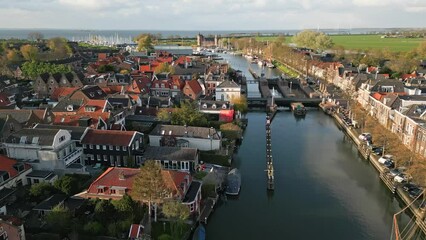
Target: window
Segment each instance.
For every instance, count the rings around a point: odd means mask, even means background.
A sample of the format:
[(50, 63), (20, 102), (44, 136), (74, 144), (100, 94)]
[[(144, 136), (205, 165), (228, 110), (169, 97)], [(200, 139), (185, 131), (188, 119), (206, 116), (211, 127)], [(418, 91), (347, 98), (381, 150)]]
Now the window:
[(115, 189), (111, 189), (110, 192), (112, 194), (116, 194), (116, 190)]
[(103, 155), (103, 158), (105, 162), (108, 161), (108, 156), (107, 155)]
[(87, 147), (87, 145), (85, 144), (83, 144), (83, 149), (86, 149)]
[(116, 146), (116, 150), (119, 151), (120, 150), (120, 146)]
[(114, 164), (114, 156), (111, 155), (110, 158), (110, 165), (113, 166), (114, 166), (115, 162)]
[(123, 146), (123, 151), (126, 151), (127, 149), (127, 147), (125, 146)]
[(99, 150), (100, 149), (100, 145), (96, 145), (96, 149)]
[(61, 142), (65, 140), (65, 136), (61, 136), (59, 139), (59, 142)]
[(97, 154), (97, 160), (100, 161), (101, 161), (101, 155), (99, 154)]
[(34, 184), (39, 183), (39, 179), (33, 179), (33, 182), (36, 183)]
[(107, 146), (105, 145), (102, 146), (104, 151), (105, 150), (107, 149)]
[(89, 146), (89, 149), (93, 149), (93, 145), (91, 143)]

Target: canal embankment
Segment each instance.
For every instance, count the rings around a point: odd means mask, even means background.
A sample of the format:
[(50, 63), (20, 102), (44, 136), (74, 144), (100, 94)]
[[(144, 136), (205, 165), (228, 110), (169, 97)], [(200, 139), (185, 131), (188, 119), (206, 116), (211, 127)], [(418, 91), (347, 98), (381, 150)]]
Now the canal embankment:
[(416, 199), (411, 198), (407, 192), (403, 190), (402, 185), (395, 182), (389, 174), (389, 169), (388, 169), (378, 162), (380, 156), (373, 154), (364, 142), (359, 139), (360, 132), (356, 129), (346, 124), (337, 110), (337, 112), (333, 112), (329, 115), (334, 118), (340, 129), (355, 143), (360, 154), (366, 160), (376, 169), (382, 182), (389, 190), (393, 194), (405, 205), (404, 209), (409, 210), (411, 214), (415, 214), (415, 222), (421, 230), (426, 236), (426, 231), (425, 214), (424, 210), (420, 209), (418, 204), (414, 204)]

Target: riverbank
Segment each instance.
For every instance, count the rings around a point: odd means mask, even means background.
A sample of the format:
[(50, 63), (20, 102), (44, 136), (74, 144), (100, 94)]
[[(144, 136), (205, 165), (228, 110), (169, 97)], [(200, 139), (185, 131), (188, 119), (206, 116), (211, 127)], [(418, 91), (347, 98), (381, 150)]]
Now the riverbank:
[[(393, 177), (388, 176), (389, 170), (382, 165), (378, 161), (380, 156), (373, 154), (367, 147), (367, 145), (358, 138), (360, 131), (346, 124), (345, 123), (338, 112), (334, 112), (329, 115), (336, 121), (336, 122), (340, 129), (342, 129), (345, 134), (352, 139), (352, 140), (356, 145), (359, 152), (363, 157), (366, 160), (376, 169), (382, 182), (406, 207), (403, 209), (408, 209), (415, 217), (415, 222), (418, 228), (426, 235), (425, 211), (419, 208), (419, 203), (414, 199), (409, 196), (407, 191), (404, 191), (402, 187), (404, 185), (401, 183), (399, 184), (393, 181)], [(412, 230), (413, 234), (416, 230)]]

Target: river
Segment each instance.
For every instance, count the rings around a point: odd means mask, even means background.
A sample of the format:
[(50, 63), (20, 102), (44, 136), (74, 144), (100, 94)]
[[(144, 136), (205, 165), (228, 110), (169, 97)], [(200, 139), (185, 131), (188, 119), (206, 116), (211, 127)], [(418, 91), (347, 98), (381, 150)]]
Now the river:
[[(278, 112), (272, 123), (272, 149), (275, 172), (275, 191), (269, 195), (266, 190), (265, 133), (265, 112), (250, 112), (248, 116), (248, 126), (244, 134), (244, 138), (232, 165), (240, 169), (242, 176), (242, 188), (238, 198), (230, 198), (219, 204), (209, 220), (206, 230), (208, 240), (245, 239), (318, 239), (337, 240), (390, 239), (392, 230), (392, 215), (401, 209), (399, 203), (381, 181), (375, 169), (365, 160), (359, 157), (355, 146), (337, 126), (334, 120), (320, 111), (311, 109), (303, 120), (295, 118), (291, 112), (285, 111)], [(402, 214), (400, 221), (406, 223), (410, 218)], [(233, 57), (238, 61), (246, 61), (241, 58)]]

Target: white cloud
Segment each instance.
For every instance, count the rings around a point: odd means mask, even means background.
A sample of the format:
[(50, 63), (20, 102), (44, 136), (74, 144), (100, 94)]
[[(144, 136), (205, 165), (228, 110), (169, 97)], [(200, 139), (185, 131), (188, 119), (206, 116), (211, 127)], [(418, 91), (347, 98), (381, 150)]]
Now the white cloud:
[(279, 29), (312, 28), (336, 28), (340, 26), (365, 27), (396, 27), (401, 26), (424, 27), (424, 14), (426, 10), (425, 0), (211, 0), (207, 1), (201, 0), (0, 0), (0, 27), (56, 27), (63, 28), (97, 28), (106, 29), (110, 28), (131, 29), (235, 29)]

